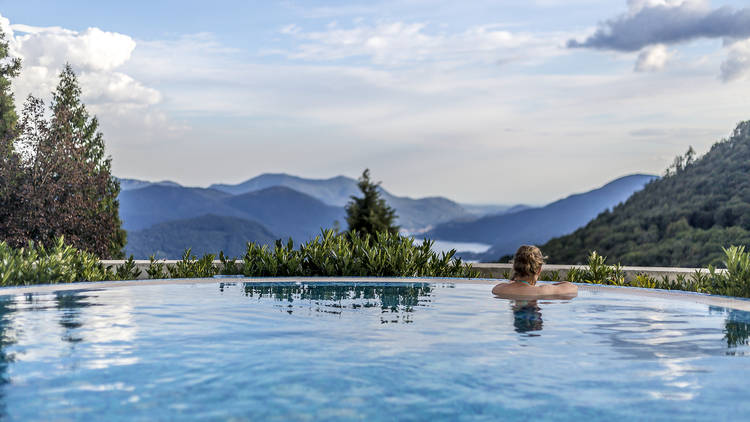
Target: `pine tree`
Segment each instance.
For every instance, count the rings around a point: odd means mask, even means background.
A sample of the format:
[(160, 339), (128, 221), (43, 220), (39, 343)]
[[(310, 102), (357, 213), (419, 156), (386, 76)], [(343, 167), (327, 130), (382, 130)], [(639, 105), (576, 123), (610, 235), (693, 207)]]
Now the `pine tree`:
[(75, 73), (67, 64), (60, 75), (59, 85), (53, 95), (51, 119), (46, 119), (44, 101), (30, 96), (26, 101), (15, 141), (19, 154), (13, 154), (19, 175), (11, 186), (5, 205), (9, 205), (0, 222), (0, 238), (15, 247), (23, 246), (30, 240), (47, 246), (53, 244), (62, 235), (67, 243), (79, 249), (95, 253), (102, 258), (121, 258), (126, 239), (119, 217), (119, 182), (110, 175), (111, 159), (106, 157), (103, 136), (98, 130), (98, 120), (89, 115), (80, 99), (81, 92)]
[(17, 116), (14, 103), (14, 97), (11, 91), (11, 80), (19, 75), (21, 64), (20, 59), (10, 57), (9, 44), (5, 39), (5, 35), (0, 29), (0, 241), (11, 224), (10, 220), (12, 215), (18, 214), (20, 187), (20, 164), (19, 157), (14, 148), (14, 141), (17, 135)]
[(389, 232), (392, 234), (397, 234), (400, 228), (394, 223), (397, 217), (394, 209), (387, 205), (386, 201), (380, 197), (379, 188), (380, 182), (374, 183), (370, 180), (369, 169), (365, 169), (358, 182), (358, 186), (363, 195), (361, 198), (352, 195), (350, 201), (346, 206), (347, 222), (350, 230), (354, 230), (361, 234), (369, 234), (374, 235), (379, 232)]
[(18, 119), (15, 110), (14, 97), (11, 91), (11, 80), (19, 75), (21, 66), (21, 62), (19, 58), (10, 58), (9, 44), (5, 37), (5, 35), (0, 29), (0, 137), (3, 141), (4, 147), (11, 143), (8, 141), (15, 136), (15, 131)]
[[(99, 124), (97, 117), (91, 117), (81, 101), (82, 92), (75, 73), (70, 65), (66, 64), (61, 72), (58, 85), (53, 95), (51, 108), (53, 113), (50, 125), (50, 136), (59, 142), (63, 140), (70, 142), (73, 149), (80, 152), (80, 163), (75, 163), (85, 170), (80, 188), (83, 192), (83, 203), (91, 205), (82, 216), (100, 224), (105, 230), (96, 230), (88, 236), (84, 233), (79, 234), (89, 246), (83, 248), (107, 257), (120, 258), (124, 255), (122, 251), (126, 243), (126, 233), (121, 227), (119, 216), (119, 202), (117, 198), (120, 190), (119, 181), (111, 175), (111, 158), (105, 156), (105, 145), (102, 133), (98, 131)], [(104, 240), (93, 236), (106, 237), (106, 248), (102, 245)]]

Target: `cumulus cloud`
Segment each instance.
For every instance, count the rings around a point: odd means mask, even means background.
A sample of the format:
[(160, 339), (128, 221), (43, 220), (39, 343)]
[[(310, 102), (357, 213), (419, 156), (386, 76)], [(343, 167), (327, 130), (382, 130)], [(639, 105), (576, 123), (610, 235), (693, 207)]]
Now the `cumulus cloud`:
[(674, 53), (668, 51), (667, 46), (692, 41), (698, 39), (723, 39), (725, 45), (729, 46), (727, 58), (721, 66), (721, 79), (726, 82), (741, 78), (750, 70), (748, 59), (747, 42), (750, 38), (750, 7), (738, 9), (730, 7), (711, 8), (709, 0), (627, 0), (628, 11), (599, 25), (595, 32), (581, 41), (573, 39), (567, 41), (568, 48), (586, 48), (615, 51), (630, 53), (639, 51), (634, 68), (635, 72), (656, 71), (663, 69)]
[(669, 51), (666, 46), (662, 44), (655, 45), (645, 48), (638, 56), (634, 69), (637, 72), (651, 72), (663, 69), (669, 60), (673, 55), (673, 53)]
[(14, 37), (15, 49), (21, 53), (27, 66), (59, 67), (66, 62), (75, 63), (80, 70), (101, 71), (110, 71), (125, 63), (130, 57), (136, 45), (135, 41), (130, 37), (122, 34), (103, 31), (97, 28), (89, 28), (81, 33), (57, 27), (47, 28), (41, 28), (22, 25), (12, 25), (14, 32), (21, 34)]
[(658, 44), (671, 44), (689, 41), (700, 38), (727, 38), (742, 39), (750, 37), (750, 8), (735, 9), (730, 7), (710, 9), (705, 1), (634, 0), (629, 2), (630, 11), (615, 18), (605, 21), (593, 34), (582, 41), (570, 40), (567, 45), (572, 48), (589, 48), (633, 52), (648, 46)]
[(122, 66), (129, 61), (137, 43), (129, 36), (118, 33), (104, 31), (98, 28), (89, 28), (81, 32), (58, 27), (36, 27), (20, 24), (11, 24), (8, 19), (0, 16), (0, 25), (8, 38), (11, 55), (21, 58), (23, 67), (21, 74), (14, 82), (14, 91), (18, 102), (23, 101), (29, 94), (45, 97), (55, 88), (59, 71), (65, 63), (70, 63), (78, 73), (84, 96), (84, 101), (93, 105), (118, 104), (125, 106), (145, 106), (158, 103), (162, 98), (159, 92), (144, 85), (132, 77), (118, 70)]
[(750, 76), (750, 39), (747, 40), (734, 42), (729, 47), (729, 51), (727, 59), (721, 64), (721, 77), (723, 81), (728, 82)]
[(373, 25), (361, 25), (350, 28), (342, 28), (333, 22), (323, 31), (306, 32), (297, 25), (288, 25), (282, 28), (280, 32), (285, 35), (296, 38), (300, 42), (296, 49), (291, 51), (272, 51), (294, 59), (315, 60), (334, 60), (356, 57), (370, 58), (374, 64), (394, 66), (417, 62), (483, 61), (489, 63), (506, 62), (511, 58), (515, 60), (532, 60), (562, 54), (565, 36), (557, 33), (536, 34), (512, 32), (493, 25), (476, 26), (459, 33), (430, 33), (425, 23), (381, 22)]

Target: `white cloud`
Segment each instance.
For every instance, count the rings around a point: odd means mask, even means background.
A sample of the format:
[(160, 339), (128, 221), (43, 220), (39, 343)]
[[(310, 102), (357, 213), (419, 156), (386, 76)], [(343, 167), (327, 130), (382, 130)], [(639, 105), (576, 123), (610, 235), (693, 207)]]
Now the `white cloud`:
[(120, 72), (88, 72), (80, 74), (80, 82), (82, 86), (86, 87), (87, 92), (86, 99), (94, 104), (108, 103), (140, 105), (151, 105), (158, 104), (161, 100), (161, 94), (157, 91), (151, 88), (145, 86), (130, 76)]
[(674, 53), (669, 51), (666, 46), (662, 44), (657, 44), (659, 45), (650, 46), (641, 51), (634, 66), (634, 70), (637, 72), (652, 72), (662, 70)]
[[(283, 28), (281, 44), (296, 44), (281, 54), (296, 60), (252, 56), (253, 51), (236, 52), (208, 34), (187, 35), (167, 40), (139, 41), (123, 63), (107, 70), (94, 70), (90, 64), (80, 75), (92, 111), (98, 113), (117, 175), (204, 185), (213, 182), (240, 181), (259, 173), (284, 171), (311, 177), (328, 177), (341, 173), (357, 177), (366, 166), (394, 193), (413, 195), (444, 195), (466, 201), (507, 202), (537, 202), (569, 192), (587, 190), (623, 174), (646, 171), (658, 173), (691, 143), (700, 152), (746, 116), (745, 93), (712, 77), (719, 58), (691, 68), (669, 65), (669, 50), (643, 59), (652, 66), (667, 64), (663, 71), (646, 78), (606, 66), (586, 52), (558, 48), (571, 34), (518, 32), (506, 26), (470, 25), (452, 32), (421, 22), (386, 22), (364, 25), (362, 20), (345, 27), (333, 25), (316, 32), (295, 24)], [(58, 69), (41, 65), (23, 68), (24, 77), (37, 94), (53, 90)], [(506, 57), (526, 64), (544, 62), (544, 67), (499, 67), (495, 64)], [(558, 54), (574, 55), (559, 64), (548, 59)], [(56, 28), (56, 36), (84, 36)], [(694, 129), (688, 133), (671, 131), (682, 126)], [(521, 174), (528, 175), (523, 183), (512, 182)], [(503, 180), (511, 183), (470, 182)]]
[[(84, 102), (92, 113), (97, 114), (104, 129), (140, 125), (147, 129), (155, 127), (149, 122), (160, 122), (165, 127), (171, 127), (175, 125), (163, 121), (166, 115), (152, 107), (162, 102), (161, 92), (144, 84), (122, 69), (131, 59), (137, 45), (135, 40), (128, 35), (91, 28), (81, 32), (58, 27), (36, 27), (20, 24), (11, 24), (7, 18), (0, 16), (0, 26), (6, 34), (11, 55), (22, 59), (22, 69), (20, 75), (12, 82), (18, 110), (29, 94), (48, 100), (58, 83), (59, 73), (65, 63), (70, 63), (78, 75)], [(128, 137), (121, 137), (121, 141), (126, 142)]]
[(740, 79), (745, 78), (750, 76), (750, 39), (739, 41), (730, 44), (727, 59), (721, 64), (721, 77), (723, 81), (727, 82)]
[(695, 9), (708, 9), (710, 5), (709, 0), (627, 0), (628, 10), (629, 14), (633, 15), (636, 14), (642, 10), (648, 8), (660, 7), (667, 8), (678, 8), (683, 6)]
[(521, 61), (534, 61), (565, 53), (563, 46), (570, 34), (549, 33), (537, 34), (509, 31), (493, 25), (474, 26), (460, 33), (434, 33), (429, 31), (426, 23), (382, 22), (372, 25), (364, 24), (348, 28), (341, 28), (335, 23), (329, 24), (325, 30), (306, 32), (297, 25), (287, 25), (279, 31), (300, 41), (298, 47), (291, 51), (273, 51), (293, 59), (324, 61), (361, 57), (368, 58), (377, 65), (398, 66), (422, 62), (451, 63), (494, 63), (511, 59)]
[(137, 43), (129, 36), (117, 33), (103, 31), (97, 28), (89, 28), (81, 33), (57, 27), (46, 28), (32, 27), (24, 25), (12, 25), (15, 35), (13, 40), (15, 49), (22, 57), (26, 66), (41, 66), (49, 68), (59, 68), (68, 61), (82, 71), (110, 71), (120, 66), (128, 60)]
[(725, 82), (739, 78), (745, 71), (747, 64), (742, 40), (750, 40), (750, 8), (746, 7), (737, 9), (727, 6), (712, 8), (709, 0), (627, 0), (628, 11), (600, 23), (595, 31), (582, 41), (572, 38), (567, 42), (568, 48), (586, 48), (630, 53), (640, 51), (634, 68), (637, 72), (661, 70), (667, 63), (672, 55), (665, 46), (689, 43), (701, 39), (723, 39), (725, 44), (734, 43), (730, 50), (730, 55), (721, 67), (721, 77)]
[(117, 33), (103, 31), (97, 28), (90, 28), (83, 32), (79, 32), (57, 27), (35, 27), (15, 25), (7, 25), (12, 54), (22, 59), (23, 68), (21, 74), (13, 83), (18, 102), (23, 101), (28, 94), (46, 98), (57, 84), (57, 76), (64, 63), (70, 63), (78, 73), (85, 101), (92, 104), (105, 103), (136, 104), (141, 105), (157, 104), (161, 98), (159, 92), (140, 83), (132, 77), (116, 70), (130, 59), (137, 43), (129, 36)]

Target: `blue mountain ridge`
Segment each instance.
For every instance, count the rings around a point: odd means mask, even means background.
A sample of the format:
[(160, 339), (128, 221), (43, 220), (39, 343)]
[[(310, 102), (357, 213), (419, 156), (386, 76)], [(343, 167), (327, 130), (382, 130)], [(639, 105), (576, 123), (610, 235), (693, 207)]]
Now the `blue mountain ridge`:
[(478, 255), (464, 256), (484, 260), (495, 260), (504, 255), (513, 253), (520, 244), (542, 244), (552, 238), (570, 233), (586, 224), (602, 212), (626, 200), (635, 192), (641, 190), (648, 183), (659, 177), (653, 175), (635, 174), (616, 179), (599, 188), (583, 193), (571, 195), (542, 207), (525, 209), (516, 212), (487, 216), (468, 221), (455, 221), (441, 224), (425, 234), (425, 237), (456, 242), (474, 242), (493, 245), (487, 253)]
[[(344, 206), (332, 205), (359, 193), (356, 180), (341, 176), (328, 179), (309, 179), (283, 174), (264, 174), (237, 185), (214, 185), (208, 188), (183, 187), (172, 182), (151, 183), (128, 178), (127, 187), (120, 194), (120, 213), (124, 228), (132, 233), (133, 239), (160, 239), (161, 244), (151, 246), (164, 250), (164, 241), (170, 236), (157, 234), (160, 230), (170, 232), (176, 243), (183, 243), (175, 224), (183, 224), (191, 233), (201, 230), (200, 225), (215, 227), (253, 227), (247, 232), (267, 234), (256, 239), (266, 241), (268, 233), (275, 238), (293, 238), (297, 244), (320, 234), (320, 229), (337, 226), (346, 230)], [(413, 233), (427, 232), (426, 237), (448, 241), (492, 244), (492, 249), (482, 259), (510, 253), (521, 243), (541, 243), (553, 237), (568, 233), (584, 225), (602, 211), (621, 202), (657, 176), (632, 175), (620, 178), (592, 191), (567, 197), (543, 207), (482, 205), (484, 211), (498, 213), (478, 217), (456, 202), (440, 197), (414, 199), (394, 196), (381, 188), (384, 199), (400, 213), (399, 223)], [(138, 240), (140, 250), (147, 250), (149, 246)], [(219, 239), (213, 229), (212, 238)], [(168, 222), (176, 222), (171, 225), (162, 225)], [(238, 220), (226, 220), (227, 216)]]

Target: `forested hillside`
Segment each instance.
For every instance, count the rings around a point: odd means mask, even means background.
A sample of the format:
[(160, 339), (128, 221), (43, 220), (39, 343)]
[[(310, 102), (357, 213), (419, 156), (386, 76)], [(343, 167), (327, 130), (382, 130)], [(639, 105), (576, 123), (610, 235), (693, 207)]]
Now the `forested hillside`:
[(584, 227), (569, 235), (550, 240), (541, 250), (549, 257), (548, 262), (571, 264), (584, 262), (589, 252), (594, 250), (608, 257), (608, 261), (625, 265), (670, 266), (694, 267), (721, 263), (723, 256), (722, 248), (731, 245), (747, 245), (750, 241), (750, 121), (739, 123), (730, 138), (714, 144), (710, 151), (700, 158), (694, 161), (692, 147), (685, 156), (677, 157), (664, 177), (651, 183), (610, 212), (604, 212)]
[(586, 224), (604, 210), (608, 209), (624, 201), (636, 191), (641, 189), (657, 176), (636, 174), (619, 178), (599, 188), (584, 193), (571, 195), (542, 207), (523, 209), (516, 212), (489, 216), (467, 221), (453, 221), (439, 225), (425, 235), (433, 239), (463, 242), (477, 242), (493, 245), (487, 253), (474, 258), (494, 260), (503, 255), (513, 253), (520, 244), (528, 243), (537, 244), (545, 242), (554, 237), (570, 233)]
[(220, 216), (210, 214), (190, 219), (175, 220), (157, 224), (146, 229), (129, 232), (126, 253), (133, 254), (136, 259), (146, 259), (153, 254), (158, 258), (176, 259), (181, 257), (186, 248), (192, 248), (192, 253), (199, 256), (206, 253), (216, 254), (221, 250), (229, 257), (240, 257), (244, 255), (247, 241), (262, 244), (271, 244), (278, 238), (262, 225), (256, 222), (234, 217)]

